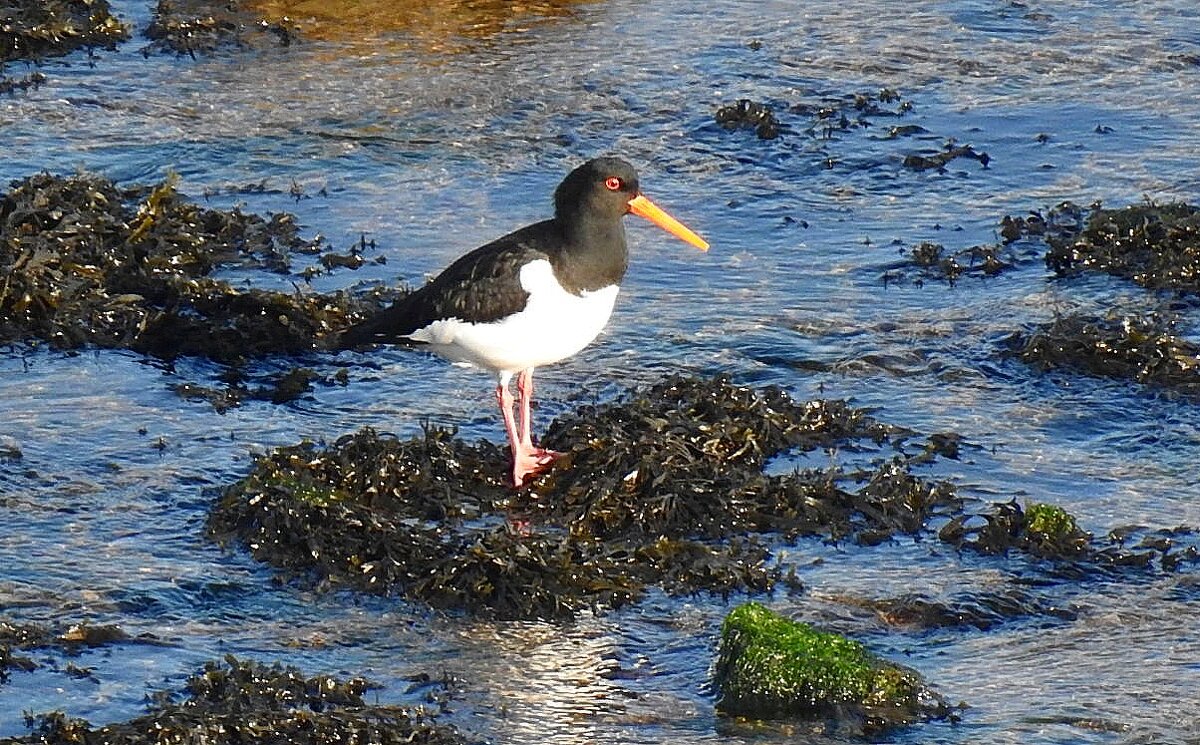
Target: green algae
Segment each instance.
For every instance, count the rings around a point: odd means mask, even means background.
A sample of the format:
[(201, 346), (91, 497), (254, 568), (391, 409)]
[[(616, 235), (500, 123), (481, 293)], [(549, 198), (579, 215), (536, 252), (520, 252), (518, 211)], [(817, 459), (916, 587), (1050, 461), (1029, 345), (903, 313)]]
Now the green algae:
[(781, 718), (857, 718), (873, 728), (909, 723), (938, 712), (946, 714), (944, 704), (928, 705), (931, 694), (916, 672), (877, 657), (856, 641), (786, 618), (757, 603), (749, 601), (730, 612), (722, 625), (721, 640), (714, 672), (714, 683), (718, 693), (717, 710), (726, 715), (760, 719)]
[(1034, 537), (1049, 541), (1060, 541), (1064, 539), (1073, 537), (1081, 532), (1077, 525), (1074, 517), (1061, 507), (1042, 503), (1035, 503), (1027, 506), (1025, 511), (1026, 521), (1026, 530)]

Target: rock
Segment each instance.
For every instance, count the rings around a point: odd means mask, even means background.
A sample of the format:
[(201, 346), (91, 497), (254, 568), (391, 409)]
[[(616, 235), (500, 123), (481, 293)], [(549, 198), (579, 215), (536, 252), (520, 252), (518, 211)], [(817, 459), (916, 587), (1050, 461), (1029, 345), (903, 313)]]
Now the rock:
[(724, 715), (758, 719), (799, 718), (827, 722), (836, 729), (847, 721), (859, 723), (864, 731), (878, 731), (923, 720), (949, 718), (950, 710), (941, 699), (929, 689), (915, 671), (879, 658), (867, 650), (861, 643), (781, 616), (758, 603), (750, 602), (735, 608), (724, 620), (713, 680), (718, 693), (717, 710)]

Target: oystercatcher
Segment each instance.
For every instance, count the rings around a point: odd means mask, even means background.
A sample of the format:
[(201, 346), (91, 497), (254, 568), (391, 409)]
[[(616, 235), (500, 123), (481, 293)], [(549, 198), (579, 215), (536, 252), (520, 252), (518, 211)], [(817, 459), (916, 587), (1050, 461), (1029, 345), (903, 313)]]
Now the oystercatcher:
[[(534, 368), (573, 356), (593, 340), (606, 325), (627, 267), (627, 248), (622, 217), (629, 212), (645, 218), (704, 251), (709, 244), (641, 195), (636, 169), (622, 159), (606, 157), (588, 161), (568, 174), (554, 193), (554, 217), (507, 234), (459, 258), (432, 281), (366, 321), (349, 329), (340, 339), (343, 349), (374, 343), (394, 343), (420, 346), (452, 361), (492, 370), (498, 377), (496, 391), (513, 457), (512, 478), (515, 487), (550, 464), (559, 454), (532, 444), (530, 409)], [(513, 415), (516, 401), (508, 386), (516, 375), (520, 421)]]

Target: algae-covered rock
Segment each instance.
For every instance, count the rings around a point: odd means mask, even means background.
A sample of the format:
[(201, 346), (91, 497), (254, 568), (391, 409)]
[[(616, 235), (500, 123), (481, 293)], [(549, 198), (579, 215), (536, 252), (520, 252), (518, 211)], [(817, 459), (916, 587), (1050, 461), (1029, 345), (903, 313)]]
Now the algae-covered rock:
[(714, 674), (718, 710), (725, 715), (762, 719), (783, 718), (858, 720), (865, 729), (880, 729), (922, 720), (949, 717), (949, 708), (923, 682), (915, 671), (879, 658), (860, 643), (837, 634), (820, 631), (807, 624), (788, 619), (752, 601), (733, 610), (724, 620)]
[(42, 745), (161, 745), (168, 743), (205, 743), (209, 745), (242, 745), (282, 743), (322, 745), (330, 743), (358, 743), (362, 745), (395, 745), (414, 743), (429, 745), (463, 745), (469, 741), (451, 726), (438, 723), (432, 707), (387, 706), (368, 702), (363, 693), (376, 686), (361, 678), (343, 680), (323, 675), (308, 677), (295, 668), (276, 665), (268, 666), (227, 656), (223, 664), (213, 662), (188, 679), (181, 701), (167, 691), (154, 697), (148, 713), (127, 721), (98, 726), (58, 711), (25, 718), (32, 733), (25, 737), (0, 740), (3, 745), (35, 744)]
[(1079, 527), (1074, 516), (1059, 507), (1042, 503), (1034, 503), (1023, 507), (1014, 500), (1006, 503), (995, 503), (991, 511), (982, 515), (962, 515), (952, 518), (939, 531), (940, 538), (956, 547), (987, 555), (1002, 555), (1015, 551), (1048, 561), (1054, 574), (1079, 579), (1098, 574), (1132, 570), (1145, 571), (1157, 568), (1163, 571), (1174, 571), (1183, 564), (1200, 562), (1200, 548), (1197, 544), (1197, 530), (1185, 526), (1169, 529), (1153, 529), (1137, 526), (1115, 530), (1101, 542)]
[[(9, 670), (28, 671), (36, 670), (45, 664), (41, 659), (48, 650), (68, 656), (77, 655), (81, 650), (104, 646), (128, 644), (156, 644), (160, 642), (152, 635), (144, 634), (132, 638), (118, 627), (111, 625), (95, 625), (85, 622), (66, 625), (57, 628), (33, 623), (15, 623), (0, 619), (0, 685), (8, 681)], [(69, 663), (62, 670), (68, 674), (74, 670), (84, 670)], [(35, 651), (41, 653), (38, 660), (19, 653)]]

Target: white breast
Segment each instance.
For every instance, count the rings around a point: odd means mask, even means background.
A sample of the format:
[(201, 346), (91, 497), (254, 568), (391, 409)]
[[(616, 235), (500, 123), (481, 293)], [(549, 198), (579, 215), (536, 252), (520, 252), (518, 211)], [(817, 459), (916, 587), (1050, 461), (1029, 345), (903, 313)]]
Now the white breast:
[(555, 279), (550, 261), (542, 259), (527, 264), (520, 270), (520, 284), (530, 294), (526, 306), (521, 312), (491, 323), (470, 323), (457, 319), (439, 320), (409, 335), (412, 340), (429, 344), (430, 350), (453, 361), (468, 363), (503, 373), (514, 374), (522, 370), (556, 362), (578, 353), (598, 335), (609, 320), (619, 289), (616, 284), (577, 296), (565, 290)]

